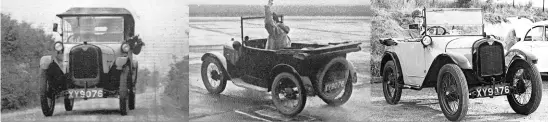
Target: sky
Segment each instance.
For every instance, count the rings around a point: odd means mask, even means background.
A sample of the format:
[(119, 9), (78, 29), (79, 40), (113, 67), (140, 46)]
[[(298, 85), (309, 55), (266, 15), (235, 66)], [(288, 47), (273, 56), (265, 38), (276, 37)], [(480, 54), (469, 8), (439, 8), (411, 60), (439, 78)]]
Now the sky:
[[(370, 4), (370, 0), (274, 0), (274, 5), (368, 5)], [(190, 4), (219, 4), (238, 5), (266, 5), (268, 1), (269, 0), (187, 0), (189, 5)]]
[[(127, 9), (134, 15), (135, 23), (135, 33), (140, 35), (146, 45), (141, 54), (137, 57), (148, 57), (142, 63), (140, 60), (140, 66), (149, 67), (157, 67), (165, 69), (169, 69), (168, 65), (159, 66), (153, 66), (159, 64), (168, 64), (171, 58), (171, 54), (182, 57), (183, 55), (188, 54), (188, 7), (184, 0), (1, 0), (1, 12), (10, 14), (13, 19), (21, 20), (32, 23), (34, 27), (41, 28), (45, 30), (47, 34), (52, 34), (58, 41), (60, 38), (59, 34), (52, 32), (52, 27), (53, 23), (60, 23), (60, 19), (56, 15), (64, 12), (73, 7), (122, 7)], [(159, 59), (158, 61), (148, 59)], [(187, 45), (185, 49), (184, 45)], [(156, 64), (152, 63), (159, 62)]]

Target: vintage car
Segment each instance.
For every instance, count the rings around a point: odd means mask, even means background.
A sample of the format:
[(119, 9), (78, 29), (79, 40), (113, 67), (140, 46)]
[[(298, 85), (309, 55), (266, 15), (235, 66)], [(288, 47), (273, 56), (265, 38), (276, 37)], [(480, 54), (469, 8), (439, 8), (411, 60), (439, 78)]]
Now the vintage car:
[(350, 98), (353, 88), (352, 84), (357, 81), (356, 74), (352, 64), (346, 60), (346, 54), (350, 52), (355, 52), (361, 50), (360, 43), (354, 42), (347, 42), (323, 44), (292, 43), (290, 48), (275, 50), (265, 49), (267, 39), (263, 38), (259, 39), (249, 39), (249, 35), (244, 37), (244, 20), (257, 19), (264, 19), (264, 17), (241, 17), (241, 41), (234, 41), (234, 39), (223, 47), (223, 52), (210, 52), (203, 55), (202, 60), (201, 74), (203, 82), (207, 90), (212, 94), (219, 94), (224, 90), (228, 80), (232, 81), (235, 85), (246, 88), (259, 91), (270, 92), (275, 106), (280, 113), (286, 116), (295, 116), (303, 110), (306, 102), (306, 97), (318, 95), (321, 99), (329, 105), (337, 106), (343, 104)]
[[(528, 50), (516, 50), (518, 57), (510, 60), (509, 65), (505, 66), (505, 51), (502, 43), (491, 35), (485, 35), (483, 24), (483, 17), (481, 9), (469, 8), (423, 8), (419, 16), (425, 23), (410, 25), (410, 29), (422, 29), (427, 30), (420, 37), (403, 39), (379, 39), (380, 43), (385, 45), (386, 51), (381, 61), (381, 73), (383, 80), (383, 91), (386, 101), (390, 104), (398, 104), (403, 89), (420, 90), (424, 88), (435, 87), (441, 110), (447, 119), (453, 121), (460, 120), (467, 114), (469, 99), (506, 95), (511, 108), (517, 113), (527, 115), (533, 112), (538, 108), (542, 94), (542, 87), (540, 75), (535, 65), (538, 59)], [(448, 31), (450, 29), (456, 31)]]
[(61, 40), (54, 43), (55, 54), (44, 56), (40, 59), (40, 92), (41, 90), (40, 98), (42, 111), (45, 116), (51, 116), (54, 110), (56, 98), (63, 97), (64, 99), (65, 110), (72, 111), (75, 99), (106, 98), (119, 98), (120, 110), (122, 115), (126, 115), (129, 109), (131, 110), (135, 108), (135, 87), (137, 76), (138, 63), (133, 57), (134, 54), (139, 54), (142, 46), (144, 45), (138, 36), (134, 36), (134, 20), (132, 14), (127, 10), (123, 8), (71, 8), (65, 12), (57, 15), (61, 20), (60, 28), (62, 30), (58, 31), (59, 24), (54, 23), (53, 31), (60, 34)]
[[(542, 76), (548, 76), (548, 55), (543, 53), (548, 52), (548, 21), (542, 21), (540, 22), (532, 23), (528, 26), (520, 26), (521, 24), (516, 24), (515, 31), (516, 29), (517, 42), (509, 47), (509, 52), (507, 56), (507, 61), (512, 59), (519, 55), (515, 51), (525, 50), (530, 52), (535, 55), (539, 59), (536, 65), (538, 69)], [(526, 19), (525, 17), (520, 19)]]

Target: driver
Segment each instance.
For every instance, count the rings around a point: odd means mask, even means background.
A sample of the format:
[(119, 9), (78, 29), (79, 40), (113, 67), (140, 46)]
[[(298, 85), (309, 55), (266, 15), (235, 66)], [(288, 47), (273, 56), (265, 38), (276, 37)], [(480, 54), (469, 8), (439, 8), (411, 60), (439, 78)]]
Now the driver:
[(281, 49), (289, 47), (291, 47), (291, 41), (288, 36), (289, 30), (290, 30), (288, 26), (284, 25), (278, 18), (278, 17), (275, 13), (271, 12), (270, 8), (273, 4), (273, 0), (269, 0), (267, 5), (265, 5), (265, 27), (267, 31), (269, 34), (266, 45), (266, 49), (270, 49), (274, 50)]

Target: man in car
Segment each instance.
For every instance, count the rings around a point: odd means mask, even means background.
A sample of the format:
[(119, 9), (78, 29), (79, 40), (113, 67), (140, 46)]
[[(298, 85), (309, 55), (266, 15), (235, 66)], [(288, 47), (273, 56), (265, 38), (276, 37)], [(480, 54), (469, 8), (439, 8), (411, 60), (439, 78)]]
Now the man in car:
[(274, 50), (281, 49), (289, 47), (291, 47), (291, 41), (288, 36), (289, 30), (290, 30), (288, 26), (284, 25), (278, 18), (278, 17), (275, 13), (271, 12), (271, 9), (270, 9), (273, 4), (273, 0), (269, 0), (267, 5), (265, 5), (265, 27), (269, 35), (267, 39), (266, 49), (270, 49)]

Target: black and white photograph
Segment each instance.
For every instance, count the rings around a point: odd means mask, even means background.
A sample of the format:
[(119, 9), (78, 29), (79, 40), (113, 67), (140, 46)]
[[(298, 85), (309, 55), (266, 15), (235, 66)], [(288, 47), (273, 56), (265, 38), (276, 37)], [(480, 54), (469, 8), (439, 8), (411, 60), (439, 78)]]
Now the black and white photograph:
[(147, 122), (162, 121), (188, 121), (188, 37), (189, 33), (188, 18), (188, 8), (186, 1), (170, 0), (81, 0), (77, 1), (67, 0), (1, 0), (1, 40), (2, 44), (1, 69), (1, 104), (1, 121), (9, 122), (14, 121), (50, 121), (54, 122), (65, 121), (143, 121)]
[(371, 102), (376, 109), (377, 117), (371, 121), (546, 121), (548, 117), (548, 86), (547, 71), (548, 57), (545, 53), (548, 49), (547, 29), (548, 25), (548, 12), (545, 7), (545, 0), (375, 0), (371, 2), (374, 13), (371, 31), (371, 74), (373, 81), (371, 89)]
[(209, 1), (193, 0), (189, 5), (190, 21), (189, 52), (189, 121), (369, 121), (370, 116), (363, 113), (374, 113), (367, 109), (370, 96), (369, 68), (370, 17), (372, 13), (369, 0), (251, 0)]

